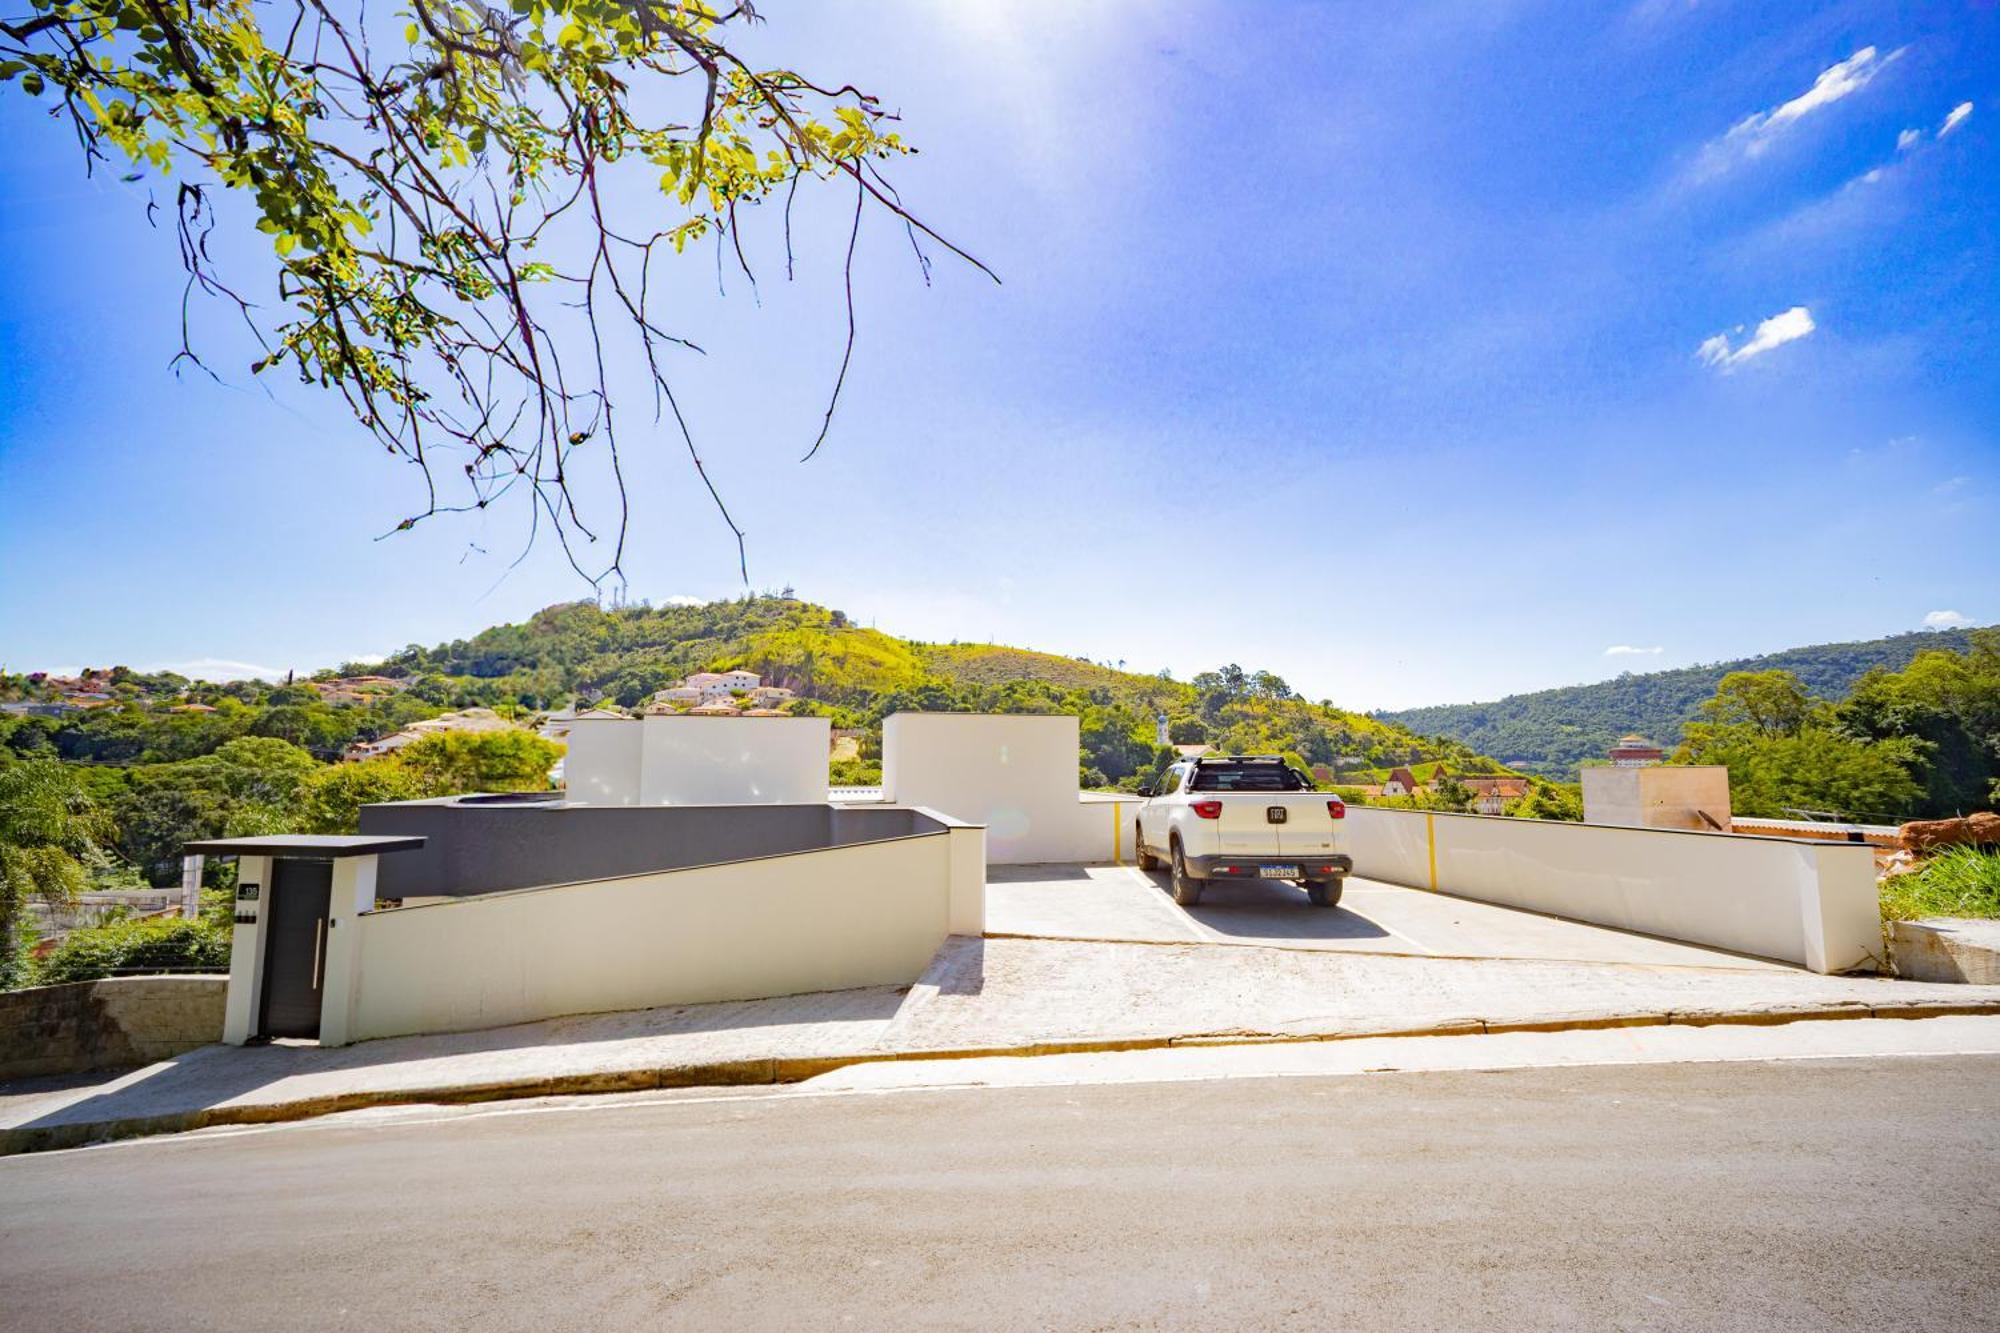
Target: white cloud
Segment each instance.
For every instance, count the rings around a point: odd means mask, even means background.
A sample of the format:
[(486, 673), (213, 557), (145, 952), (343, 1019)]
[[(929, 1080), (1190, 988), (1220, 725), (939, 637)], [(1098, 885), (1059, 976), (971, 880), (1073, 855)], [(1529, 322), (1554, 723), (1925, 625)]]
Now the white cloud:
[(1975, 105), (1969, 100), (1956, 106), (1948, 113), (1935, 136), (1940, 139), (1953, 132), (1972, 114)]
[(1922, 623), (1926, 629), (1938, 630), (1965, 627), (1973, 624), (1972, 619), (1955, 610), (1934, 610), (1925, 615)]
[(1718, 334), (1704, 340), (1697, 349), (1697, 356), (1705, 364), (1727, 372), (1749, 360), (1773, 349), (1811, 334), (1817, 327), (1808, 309), (1803, 306), (1796, 306), (1760, 322), (1752, 336), (1739, 347), (1733, 349), (1728, 334)]
[(248, 679), (277, 680), (285, 676), (285, 669), (234, 660), (204, 657), (182, 662), (160, 664), (155, 670), (170, 671), (193, 679), (215, 682)]
[(1914, 128), (1909, 128), (1902, 131), (1898, 136), (1896, 146), (1898, 151), (1907, 151), (1914, 146), (1922, 137), (1921, 132)]
[(1780, 134), (1809, 115), (1861, 90), (1879, 73), (1902, 54), (1901, 48), (1884, 56), (1873, 46), (1867, 46), (1821, 72), (1807, 91), (1769, 110), (1753, 113), (1732, 126), (1725, 135), (1705, 147), (1697, 164), (1698, 175), (1714, 176), (1739, 161), (1754, 158), (1765, 152)]
[(663, 600), (663, 605), (672, 606), (689, 607), (705, 605), (705, 599), (699, 597), (687, 595), (674, 595), (667, 597)]
[(1608, 657), (1631, 656), (1656, 656), (1663, 653), (1663, 646), (1654, 646), (1646, 647), (1620, 644), (1607, 647), (1604, 651), (1604, 655)]

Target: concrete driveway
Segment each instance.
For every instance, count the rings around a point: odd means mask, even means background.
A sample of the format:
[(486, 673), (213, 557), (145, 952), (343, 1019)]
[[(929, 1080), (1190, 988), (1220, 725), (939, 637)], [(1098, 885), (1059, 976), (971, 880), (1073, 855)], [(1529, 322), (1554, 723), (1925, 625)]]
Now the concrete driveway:
[(1339, 908), (1311, 908), (1302, 889), (1285, 882), (1229, 881), (1210, 884), (1200, 905), (1190, 909), (1173, 904), (1164, 872), (1147, 873), (1130, 866), (1053, 864), (989, 868), (986, 928), (989, 935), (1153, 943), (1239, 945), (1479, 959), (1524, 959), (1791, 971), (1789, 965), (1359, 878), (1350, 878)]

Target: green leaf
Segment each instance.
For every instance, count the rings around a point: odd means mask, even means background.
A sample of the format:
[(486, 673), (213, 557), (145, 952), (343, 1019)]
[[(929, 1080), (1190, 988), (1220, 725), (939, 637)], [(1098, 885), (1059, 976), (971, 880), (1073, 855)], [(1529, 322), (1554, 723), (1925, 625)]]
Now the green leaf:
[(38, 95), (44, 90), (44, 81), (40, 73), (31, 71), (21, 77), (21, 88), (30, 95)]

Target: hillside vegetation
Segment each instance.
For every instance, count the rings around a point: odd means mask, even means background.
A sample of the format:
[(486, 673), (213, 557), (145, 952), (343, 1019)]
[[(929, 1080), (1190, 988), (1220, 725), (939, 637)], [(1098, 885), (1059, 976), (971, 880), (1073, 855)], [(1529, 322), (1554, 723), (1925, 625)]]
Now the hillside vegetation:
[[(521, 723), (573, 703), (607, 703), (631, 709), (692, 671), (744, 667), (799, 693), (791, 707), (857, 733), (858, 757), (835, 762), (831, 776), (844, 783), (878, 780), (881, 718), (900, 710), (1076, 713), (1081, 719), (1080, 775), (1088, 785), (1134, 789), (1159, 772), (1171, 753), (1157, 743), (1157, 718), (1166, 714), (1175, 740), (1291, 755), (1346, 782), (1371, 782), (1389, 765), (1446, 762), (1457, 772), (1490, 772), (1497, 766), (1456, 742), (1424, 740), (1396, 725), (1301, 699), (1276, 675), (1226, 666), (1185, 683), (1073, 658), (994, 645), (925, 644), (853, 624), (841, 613), (785, 595), (701, 605), (603, 609), (589, 602), (558, 605), (456, 642), (405, 648), (380, 665), (348, 664), (307, 681), (204, 683), (169, 673), (91, 672), (84, 703), (63, 701), (84, 682), (0, 675), (0, 768), (35, 766), (9, 780), (51, 809), (77, 812), (61, 845), (73, 865), (7, 831), (8, 810), (0, 808), (0, 847), (9, 857), (0, 885), (0, 957), (15, 903), (27, 897), (60, 898), (81, 884), (123, 875), (171, 883), (182, 843), (190, 838), (256, 832), (342, 830), (364, 802), (542, 785), (558, 750), (521, 729), (430, 738), (388, 757), (336, 764), (355, 742), (373, 741), (447, 711), (483, 706)], [(43, 830), (62, 821), (36, 813), (21, 825)]]
[(1857, 682), (1871, 670), (1901, 671), (1923, 650), (1968, 651), (1973, 630), (1913, 632), (1869, 641), (1815, 645), (1735, 661), (1641, 674), (1625, 674), (1611, 680), (1513, 695), (1492, 702), (1424, 707), (1376, 714), (1378, 718), (1423, 734), (1447, 737), (1524, 772), (1573, 780), (1582, 761), (1602, 759), (1618, 737), (1635, 732), (1669, 748), (1684, 740), (1684, 729), (1730, 673), (1781, 670), (1789, 672), (1814, 696), (1835, 701), (1845, 698)]
[(1076, 712), (1083, 720), (1085, 779), (1103, 785), (1136, 785), (1157, 761), (1156, 717), (1167, 714), (1175, 742), (1294, 754), (1306, 764), (1330, 768), (1345, 782), (1369, 782), (1393, 765), (1444, 760), (1460, 773), (1499, 771), (1493, 762), (1454, 740), (1426, 740), (1397, 724), (1299, 698), (1280, 677), (1231, 665), (1186, 681), (1125, 671), (1082, 659), (991, 644), (929, 644), (853, 624), (843, 613), (788, 596), (763, 596), (702, 605), (606, 609), (584, 602), (547, 608), (521, 624), (495, 627), (462, 642), (404, 649), (375, 670), (408, 678), (416, 692), (498, 707), (551, 708), (576, 698), (631, 708), (692, 671), (744, 667), (803, 696), (794, 707), (876, 736), (882, 717), (898, 711)]

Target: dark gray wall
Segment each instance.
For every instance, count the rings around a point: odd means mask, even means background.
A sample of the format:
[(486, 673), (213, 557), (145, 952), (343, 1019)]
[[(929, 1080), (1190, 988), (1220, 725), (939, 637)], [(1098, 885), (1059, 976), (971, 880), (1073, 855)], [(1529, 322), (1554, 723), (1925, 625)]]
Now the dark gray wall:
[(455, 799), (365, 806), (359, 816), (363, 834), (423, 835), (427, 840), (422, 850), (383, 855), (379, 864), (377, 897), (457, 896), (690, 867), (908, 836), (942, 827), (914, 811), (847, 809), (826, 805), (709, 806), (705, 807), (520, 805), (467, 805)]

